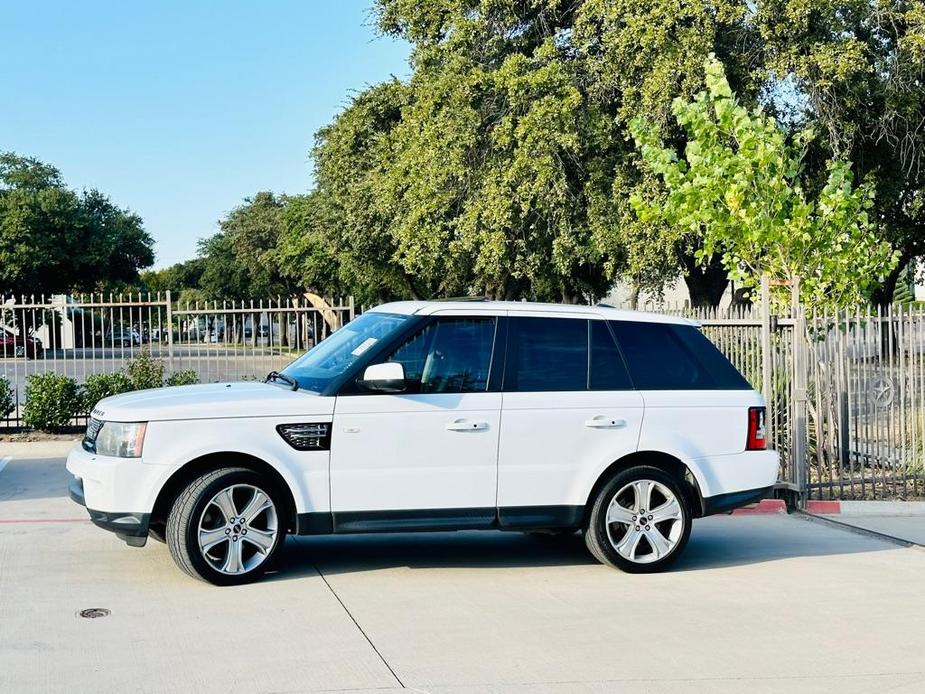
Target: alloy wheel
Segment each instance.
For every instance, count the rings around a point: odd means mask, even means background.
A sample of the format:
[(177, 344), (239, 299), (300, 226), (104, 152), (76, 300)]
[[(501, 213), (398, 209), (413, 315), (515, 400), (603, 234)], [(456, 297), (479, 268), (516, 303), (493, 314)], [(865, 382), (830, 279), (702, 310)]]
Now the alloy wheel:
[(683, 535), (684, 521), (681, 505), (673, 492), (664, 483), (643, 479), (631, 482), (622, 487), (611, 500), (607, 510), (605, 522), (609, 542), (620, 555), (629, 561), (641, 564), (654, 562), (669, 556), (677, 546)]
[(269, 495), (258, 487), (247, 484), (236, 484), (220, 490), (205, 506), (198, 525), (197, 536), (200, 553), (215, 570), (228, 575), (240, 575), (254, 570), (269, 557), (276, 543), (278, 532), (278, 516), (276, 507)]

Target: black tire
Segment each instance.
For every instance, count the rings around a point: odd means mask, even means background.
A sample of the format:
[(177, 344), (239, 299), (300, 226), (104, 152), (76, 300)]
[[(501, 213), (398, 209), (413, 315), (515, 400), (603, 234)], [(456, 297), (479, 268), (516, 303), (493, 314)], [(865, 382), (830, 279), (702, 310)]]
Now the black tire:
[[(166, 539), (169, 550), (176, 564), (190, 576), (217, 585), (238, 585), (256, 580), (273, 566), (279, 555), (286, 536), (287, 519), (289, 514), (284, 495), (263, 477), (250, 469), (228, 467), (208, 472), (193, 480), (177, 497), (168, 517), (166, 527)], [(241, 485), (253, 487), (265, 494), (273, 504), (276, 517), (275, 537), (268, 551), (259, 553), (264, 556), (253, 569), (242, 570), (238, 573), (224, 573), (217, 565), (215, 557), (205, 555), (200, 547), (198, 537), (200, 520), (209, 517), (204, 515), (212, 500), (222, 490), (229, 489), (249, 491)], [(235, 537), (241, 539), (242, 552), (252, 551), (251, 557), (257, 557), (257, 547), (249, 542), (245, 543), (244, 533)], [(257, 514), (256, 519), (268, 520), (269, 514)], [(220, 548), (232, 552), (230, 541)], [(214, 505), (208, 511), (212, 515), (216, 509)], [(221, 519), (215, 529), (222, 528)]]
[[(602, 487), (594, 500), (585, 533), (585, 542), (592, 555), (601, 562), (629, 573), (653, 573), (666, 570), (683, 551), (689, 539), (692, 522), (689, 499), (680, 480), (660, 469), (648, 466), (636, 466), (619, 472)], [(607, 525), (607, 514), (614, 497), (621, 494), (621, 502), (629, 484), (647, 480), (662, 485), (673, 495), (680, 509), (680, 529), (676, 528), (677, 520), (668, 521), (637, 528), (617, 522)], [(636, 561), (622, 555), (615, 547), (634, 530), (646, 539), (637, 541), (641, 553)], [(654, 544), (649, 542), (652, 531), (657, 532), (663, 539), (666, 532), (675, 544), (660, 558)], [(658, 500), (668, 501), (657, 489), (650, 499), (657, 508), (662, 505)], [(639, 509), (648, 511), (654, 509)]]

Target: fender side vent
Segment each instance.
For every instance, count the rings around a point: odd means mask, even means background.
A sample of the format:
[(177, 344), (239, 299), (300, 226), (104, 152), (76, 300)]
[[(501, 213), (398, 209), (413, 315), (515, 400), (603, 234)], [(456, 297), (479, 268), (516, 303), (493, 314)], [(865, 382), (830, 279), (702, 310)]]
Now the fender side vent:
[(287, 443), (295, 449), (301, 451), (325, 451), (330, 449), (331, 423), (296, 423), (277, 425), (276, 430)]

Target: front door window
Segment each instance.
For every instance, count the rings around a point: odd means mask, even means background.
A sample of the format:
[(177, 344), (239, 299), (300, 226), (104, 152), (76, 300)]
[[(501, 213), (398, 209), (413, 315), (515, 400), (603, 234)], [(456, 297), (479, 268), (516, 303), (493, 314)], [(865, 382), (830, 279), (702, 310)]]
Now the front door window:
[(439, 320), (430, 324), (399, 347), (387, 360), (397, 362), (403, 365), (408, 386), (407, 393), (433, 394), (440, 393), (470, 393), (487, 391), (496, 321), (492, 318), (453, 318)]

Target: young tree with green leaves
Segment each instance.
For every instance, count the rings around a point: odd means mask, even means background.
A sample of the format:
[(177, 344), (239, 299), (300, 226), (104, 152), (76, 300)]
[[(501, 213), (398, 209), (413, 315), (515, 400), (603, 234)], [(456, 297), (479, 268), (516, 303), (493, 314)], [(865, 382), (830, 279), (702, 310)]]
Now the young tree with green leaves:
[(664, 223), (702, 238), (701, 259), (718, 253), (731, 278), (753, 289), (762, 274), (771, 275), (777, 304), (787, 304), (790, 286), (798, 279), (803, 303), (814, 306), (847, 306), (866, 299), (882, 277), (893, 269), (896, 259), (888, 244), (879, 240), (869, 212), (873, 206), (873, 188), (867, 184), (855, 186), (849, 163), (835, 160), (828, 163), (824, 185), (816, 191), (806, 189), (802, 183), (803, 159), (813, 132), (804, 129), (791, 138), (773, 118), (758, 111), (751, 112), (736, 101), (720, 62), (711, 56), (705, 64), (707, 88), (692, 100), (676, 99), (672, 112), (687, 136), (682, 158), (660, 141), (657, 129), (643, 118), (634, 119), (631, 129), (646, 165), (661, 179), (667, 192), (658, 205), (637, 195), (632, 202), (641, 220)]

